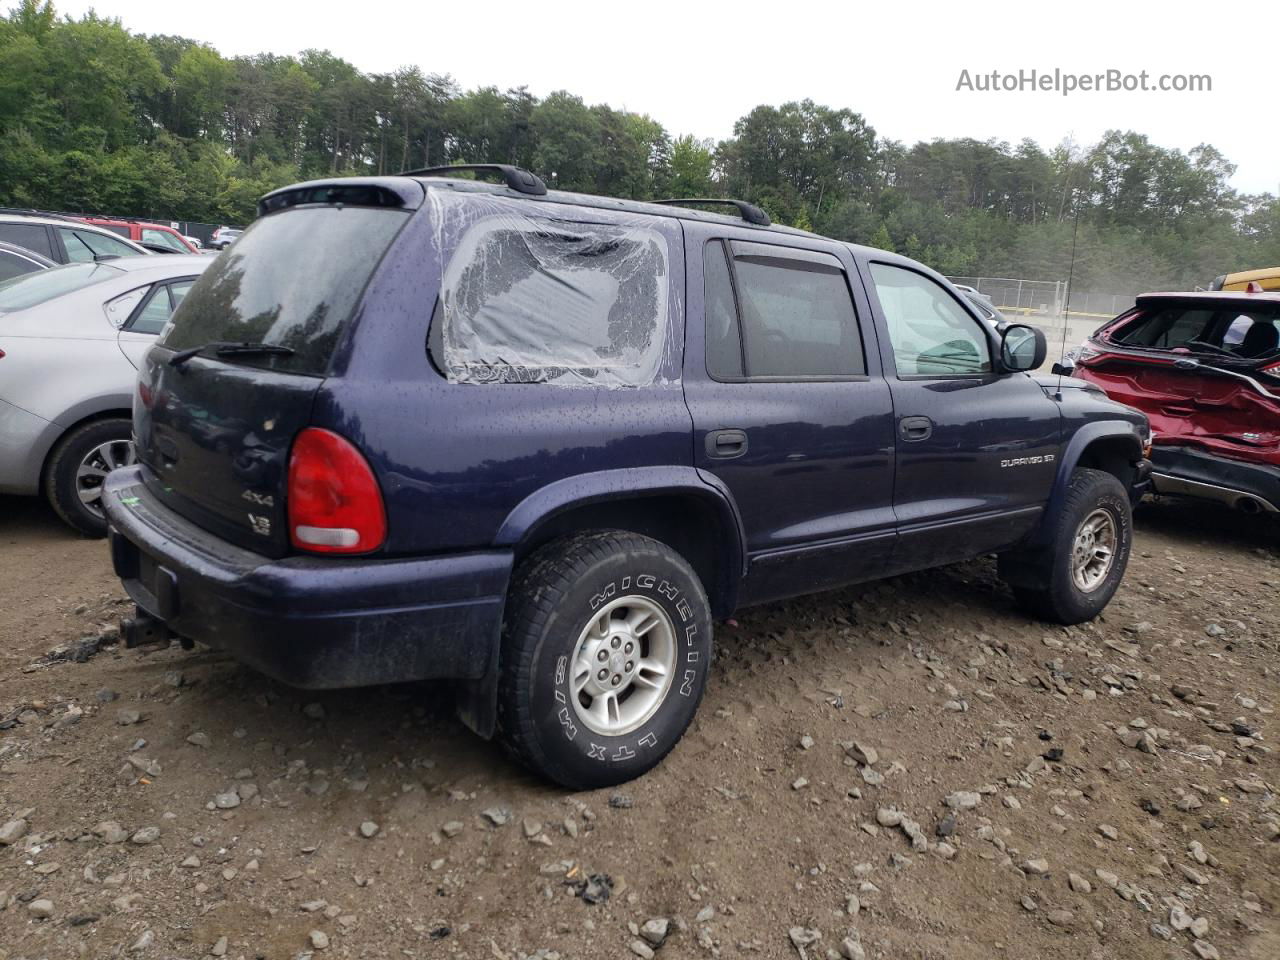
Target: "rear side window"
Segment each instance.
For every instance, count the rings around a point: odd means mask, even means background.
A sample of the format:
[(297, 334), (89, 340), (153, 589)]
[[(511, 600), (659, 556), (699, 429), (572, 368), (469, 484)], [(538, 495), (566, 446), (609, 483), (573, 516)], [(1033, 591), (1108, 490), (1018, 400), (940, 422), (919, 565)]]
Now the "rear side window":
[(185, 295), (160, 343), (173, 351), (219, 342), (267, 343), (292, 348), (293, 354), (252, 354), (227, 358), (228, 362), (313, 375), (325, 374), (337, 343), (379, 261), (409, 217), (400, 209), (345, 206), (300, 206), (270, 214), (255, 222), (238, 241), (206, 270)]
[(756, 243), (711, 241), (704, 251), (704, 291), (706, 306), (707, 371), (717, 379), (763, 378), (797, 380), (865, 376), (866, 366), (859, 328), (844, 270), (836, 258), (828, 254)]
[(121, 277), (122, 271), (103, 263), (88, 263), (67, 265), (25, 275), (0, 283), (0, 311), (14, 311), (32, 307), (66, 294), (79, 290), (97, 283)]
[(432, 358), (452, 383), (547, 383), (631, 388), (655, 382), (667, 342), (669, 273), (667, 241), (663, 235), (640, 220), (617, 222), (579, 222), (532, 215), (521, 208), (507, 208), (501, 215), (481, 217), (464, 230), (444, 272), (440, 295), (440, 350)]
[(35, 251), (51, 258), (53, 254), (47, 230), (44, 225), (25, 223), (3, 222), (0, 226), (0, 239)]
[(721, 380), (739, 379), (744, 376), (743, 350), (731, 276), (723, 243), (719, 241), (710, 241), (704, 247), (704, 291), (706, 362), (708, 372), (715, 378)]
[(128, 328), (133, 332), (148, 334), (159, 334), (172, 315), (173, 309), (169, 295), (169, 288), (164, 285), (158, 285), (145, 305), (137, 314)]
[(178, 253), (189, 253), (187, 249), (175, 234), (151, 228), (143, 228), (141, 232), (141, 238), (144, 242), (167, 247)]
[(59, 227), (58, 231), (70, 262), (93, 262), (96, 257), (121, 257), (138, 255), (137, 249), (108, 235), (93, 231), (64, 228)]

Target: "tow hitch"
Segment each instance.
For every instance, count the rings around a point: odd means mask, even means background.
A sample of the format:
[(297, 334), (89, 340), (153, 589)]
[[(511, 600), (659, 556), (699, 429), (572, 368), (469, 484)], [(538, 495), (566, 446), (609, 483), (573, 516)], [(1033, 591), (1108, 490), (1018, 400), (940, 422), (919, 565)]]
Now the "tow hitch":
[[(120, 627), (125, 647), (130, 649), (146, 645), (166, 643), (177, 637), (164, 622), (149, 614), (140, 608), (136, 608), (134, 617), (122, 619)], [(191, 645), (191, 641), (182, 640), (184, 648)]]

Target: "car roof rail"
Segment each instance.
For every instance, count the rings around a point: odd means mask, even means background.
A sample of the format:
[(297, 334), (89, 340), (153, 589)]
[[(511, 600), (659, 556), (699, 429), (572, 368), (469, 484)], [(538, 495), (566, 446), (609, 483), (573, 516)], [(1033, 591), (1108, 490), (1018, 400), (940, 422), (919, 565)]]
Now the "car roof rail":
[(80, 222), (78, 218), (67, 215), (40, 210), (32, 208), (19, 208), (7, 207), (0, 207), (0, 214), (31, 216), (42, 217), (52, 219)]
[(652, 202), (665, 205), (686, 206), (697, 204), (727, 205), (735, 207), (744, 221), (761, 226), (771, 226), (771, 220), (767, 213), (760, 207), (740, 200), (723, 198), (679, 198), (657, 200)]
[(547, 186), (538, 176), (517, 166), (506, 164), (455, 164), (415, 169), (401, 172), (400, 176), (430, 176), (461, 171), (474, 171), (496, 173), (502, 176), (507, 186), (513, 190), (530, 195), (541, 196), (547, 193)]

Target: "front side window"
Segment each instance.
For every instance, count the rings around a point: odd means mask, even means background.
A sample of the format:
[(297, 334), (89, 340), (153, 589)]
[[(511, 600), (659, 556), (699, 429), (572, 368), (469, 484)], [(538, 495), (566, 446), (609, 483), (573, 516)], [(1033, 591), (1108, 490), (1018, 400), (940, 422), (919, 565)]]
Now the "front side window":
[(912, 270), (881, 263), (871, 263), (870, 270), (877, 295), (885, 318), (898, 375), (906, 377), (923, 376), (981, 375), (992, 371), (989, 343), (977, 320), (970, 314), (937, 282)]
[(865, 358), (854, 308), (843, 268), (835, 256), (757, 243), (731, 242), (727, 261), (724, 244), (713, 240), (704, 251), (704, 289), (708, 372), (717, 379), (763, 378), (805, 380), (862, 376), (866, 374)]

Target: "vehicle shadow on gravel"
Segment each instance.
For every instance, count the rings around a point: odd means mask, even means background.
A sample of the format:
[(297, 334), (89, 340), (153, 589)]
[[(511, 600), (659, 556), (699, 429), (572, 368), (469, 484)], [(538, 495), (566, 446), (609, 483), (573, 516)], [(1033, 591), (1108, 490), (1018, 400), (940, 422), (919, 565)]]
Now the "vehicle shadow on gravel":
[(20, 537), (41, 540), (88, 540), (62, 522), (43, 498), (0, 495), (0, 544)]
[(1280, 552), (1280, 519), (1273, 515), (1248, 514), (1220, 505), (1193, 500), (1166, 497), (1154, 502), (1144, 502), (1135, 512), (1135, 524), (1139, 536), (1134, 548), (1140, 549), (1143, 531), (1150, 531), (1191, 545), (1206, 546), (1215, 541), (1225, 548), (1258, 549), (1269, 552)]

